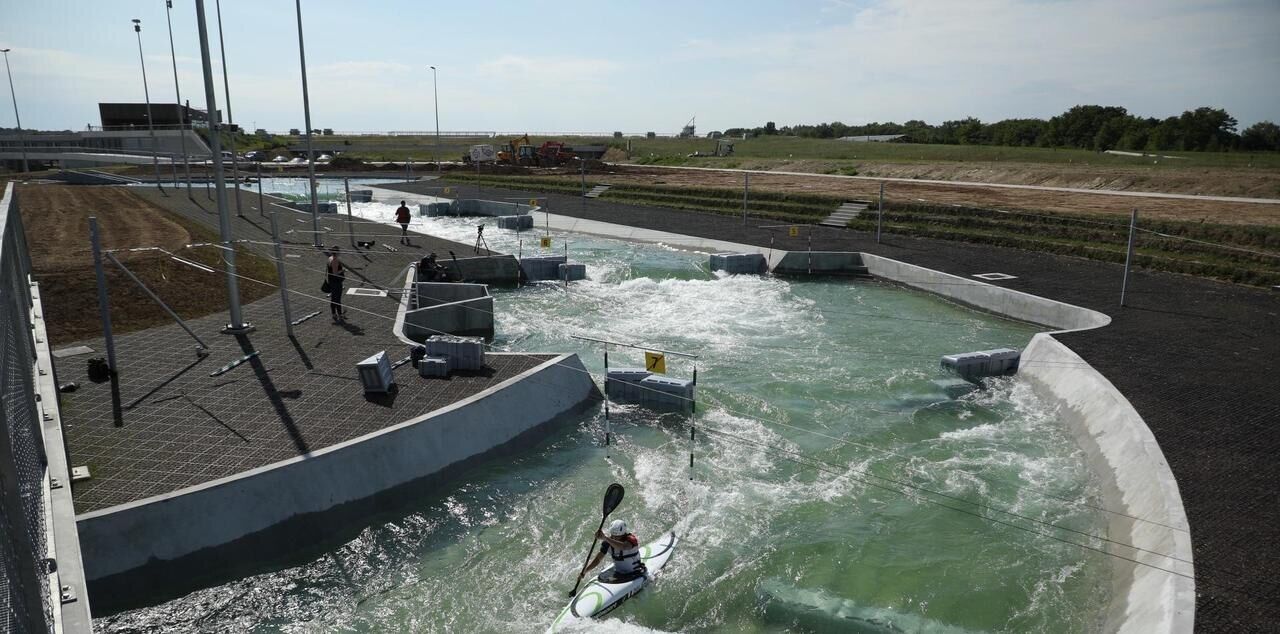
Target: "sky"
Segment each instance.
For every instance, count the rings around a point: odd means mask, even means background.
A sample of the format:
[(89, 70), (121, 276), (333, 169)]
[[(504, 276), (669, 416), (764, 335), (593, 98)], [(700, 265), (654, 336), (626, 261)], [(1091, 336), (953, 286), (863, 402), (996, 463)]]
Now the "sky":
[[(439, 117), (442, 130), (557, 132), (676, 132), (694, 116), (700, 133), (729, 127), (842, 121), (849, 124), (920, 119), (933, 123), (972, 116), (988, 121), (1017, 117), (1050, 117), (1078, 104), (1120, 105), (1137, 115), (1163, 117), (1201, 106), (1226, 108), (1245, 127), (1259, 120), (1280, 121), (1280, 0), (839, 0), (553, 1), (431, 2), (427, 0), (303, 0), (302, 7), (312, 125), (343, 131), (435, 130), (431, 64), (438, 68)], [(143, 54), (153, 103), (175, 101), (164, 0), (0, 0), (0, 48), (7, 48), (24, 128), (77, 130), (98, 122), (97, 102), (143, 101), (143, 85), (132, 18), (142, 19)], [(222, 14), (233, 119), (242, 126), (277, 131), (304, 127), (295, 9), (289, 0), (224, 0)], [(178, 78), (183, 98), (198, 108), (205, 105), (194, 0), (175, 0), (172, 14)], [(226, 112), (214, 0), (205, 0), (218, 105)], [(0, 127), (14, 126), (12, 103), (0, 104)]]

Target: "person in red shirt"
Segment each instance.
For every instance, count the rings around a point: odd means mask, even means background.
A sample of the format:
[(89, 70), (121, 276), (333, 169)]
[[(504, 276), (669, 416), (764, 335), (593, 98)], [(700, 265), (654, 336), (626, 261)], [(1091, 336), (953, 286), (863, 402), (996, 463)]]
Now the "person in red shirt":
[(406, 205), (405, 201), (401, 200), (400, 206), (396, 211), (396, 221), (402, 228), (402, 234), (400, 240), (400, 244), (409, 244), (409, 240), (407, 230), (411, 220), (410, 211)]
[[(628, 531), (627, 524), (622, 520), (613, 520), (607, 532), (601, 532), (597, 535), (602, 541), (601, 548), (586, 570), (594, 569), (608, 552), (613, 560), (613, 568), (607, 579), (602, 572), (601, 581), (608, 583), (614, 583), (631, 580), (646, 573), (645, 565), (641, 562), (639, 541), (636, 535)], [(579, 576), (579, 581), (585, 572)]]

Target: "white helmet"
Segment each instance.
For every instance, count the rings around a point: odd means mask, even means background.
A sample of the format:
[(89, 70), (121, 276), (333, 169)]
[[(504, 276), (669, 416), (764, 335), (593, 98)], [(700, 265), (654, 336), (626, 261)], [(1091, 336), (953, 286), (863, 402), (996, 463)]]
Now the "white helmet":
[(612, 537), (617, 537), (622, 536), (628, 533), (628, 528), (626, 522), (619, 519), (612, 522), (609, 527), (609, 535)]

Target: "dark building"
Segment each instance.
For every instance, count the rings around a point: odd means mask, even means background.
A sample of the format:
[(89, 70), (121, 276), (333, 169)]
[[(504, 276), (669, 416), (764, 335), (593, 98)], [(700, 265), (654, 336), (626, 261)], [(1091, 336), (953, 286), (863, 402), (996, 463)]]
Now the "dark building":
[[(125, 128), (147, 127), (147, 105), (143, 103), (98, 103), (102, 127), (107, 130)], [(155, 126), (176, 126), (180, 124), (203, 126), (208, 126), (208, 117), (206, 111), (171, 103), (154, 103), (150, 105)]]

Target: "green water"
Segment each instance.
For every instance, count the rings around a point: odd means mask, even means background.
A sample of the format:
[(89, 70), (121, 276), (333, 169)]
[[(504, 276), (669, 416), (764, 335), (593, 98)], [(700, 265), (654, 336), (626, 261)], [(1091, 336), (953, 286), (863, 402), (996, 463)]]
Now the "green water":
[[(997, 380), (988, 390), (952, 401), (933, 385), (940, 354), (1025, 344), (1035, 329), (948, 304), (928, 295), (865, 282), (783, 280), (751, 276), (720, 277), (706, 271), (706, 254), (569, 235), (571, 257), (588, 263), (589, 281), (497, 292), (498, 347), (524, 351), (577, 351), (593, 374), (603, 370), (601, 349), (569, 335), (631, 341), (698, 354), (698, 435), (691, 446), (688, 419), (614, 405), (609, 419), (615, 443), (605, 449), (603, 411), (585, 413), (513, 457), (486, 461), (396, 519), (370, 526), (356, 540), (297, 567), (226, 583), (164, 604), (98, 620), (103, 631), (160, 630), (515, 632), (542, 631), (563, 606), (598, 519), (600, 497), (609, 481), (621, 482), (628, 494), (614, 516), (628, 520), (644, 541), (674, 527), (683, 541), (657, 582), (593, 627), (607, 631), (814, 632), (1095, 631), (1108, 598), (1110, 563), (1097, 554), (983, 519), (978, 514), (1046, 531), (1044, 526), (901, 486), (905, 483), (1078, 530), (1101, 533), (1105, 522), (1081, 454), (1050, 410), (1018, 379)], [(462, 241), (474, 238), (475, 221), (431, 220), (430, 232)], [(515, 235), (493, 229), (486, 236), (497, 251), (516, 252)], [(641, 365), (640, 352), (613, 349), (610, 366)], [(692, 363), (669, 358), (669, 374), (691, 376)], [(365, 217), (383, 218), (393, 206), (360, 205)]]

